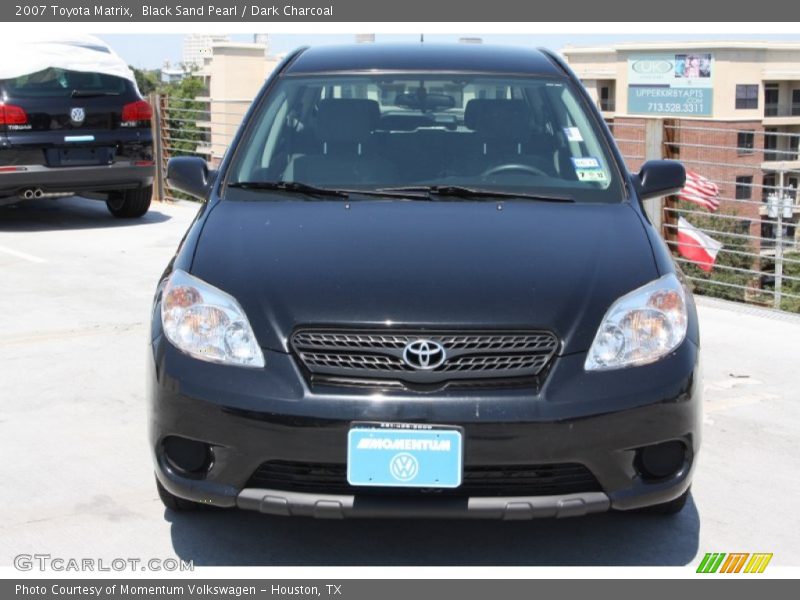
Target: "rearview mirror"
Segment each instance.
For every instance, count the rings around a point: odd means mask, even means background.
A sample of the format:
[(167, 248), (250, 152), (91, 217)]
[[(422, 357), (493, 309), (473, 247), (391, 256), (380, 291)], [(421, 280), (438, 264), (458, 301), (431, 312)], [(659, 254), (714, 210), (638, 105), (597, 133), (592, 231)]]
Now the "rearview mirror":
[(685, 183), (686, 176), (684, 167), (679, 161), (663, 160), (652, 160), (647, 162), (642, 166), (638, 175), (637, 188), (641, 200), (674, 194), (681, 190)]
[(205, 200), (216, 175), (216, 171), (209, 170), (205, 160), (199, 157), (183, 156), (169, 159), (167, 169), (167, 184), (172, 188), (201, 200)]

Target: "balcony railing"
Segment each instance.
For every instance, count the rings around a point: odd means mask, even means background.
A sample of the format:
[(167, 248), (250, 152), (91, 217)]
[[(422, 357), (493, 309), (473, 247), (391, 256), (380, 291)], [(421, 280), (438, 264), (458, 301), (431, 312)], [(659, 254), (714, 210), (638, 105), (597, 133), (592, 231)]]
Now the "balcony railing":
[(600, 111), (605, 112), (615, 112), (615, 100), (611, 99), (604, 99), (606, 100), (601, 99), (599, 102)]
[(779, 117), (800, 116), (800, 103), (793, 103), (790, 105), (780, 105), (776, 103), (765, 104), (764, 113), (764, 117)]
[(798, 160), (798, 150), (764, 150), (764, 162), (774, 162), (781, 161), (792, 162)]

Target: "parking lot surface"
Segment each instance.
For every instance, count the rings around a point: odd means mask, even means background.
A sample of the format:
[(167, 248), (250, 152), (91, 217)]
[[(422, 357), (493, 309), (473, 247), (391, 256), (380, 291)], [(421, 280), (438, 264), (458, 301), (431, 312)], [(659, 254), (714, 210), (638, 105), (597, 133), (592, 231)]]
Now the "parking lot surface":
[(705, 381), (704, 439), (691, 501), (677, 518), (615, 513), (573, 519), (524, 522), (420, 521), (320, 521), (271, 517), (235, 511), (208, 511), (178, 515), (164, 509), (156, 495), (146, 438), (145, 370), (148, 313), (155, 283), (196, 212), (196, 203), (155, 204), (144, 219), (127, 222), (113, 219), (101, 202), (73, 198), (59, 201), (32, 201), (21, 206), (0, 209), (0, 437), (3, 441), (0, 535), (0, 565), (9, 565), (18, 553), (44, 553), (64, 557), (179, 557), (199, 565), (683, 565), (695, 562), (706, 552), (773, 552), (773, 565), (800, 565), (798, 498), (800, 494), (800, 392), (797, 385), (800, 360), (800, 317), (699, 298)]

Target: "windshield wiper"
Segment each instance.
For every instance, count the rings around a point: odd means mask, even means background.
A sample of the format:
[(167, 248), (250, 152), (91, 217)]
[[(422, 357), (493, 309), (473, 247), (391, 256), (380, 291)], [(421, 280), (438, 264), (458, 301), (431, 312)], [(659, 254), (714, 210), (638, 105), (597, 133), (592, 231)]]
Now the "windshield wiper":
[(229, 183), (229, 187), (252, 190), (280, 191), (285, 192), (303, 194), (311, 196), (328, 196), (348, 198), (352, 195), (359, 195), (407, 199), (427, 199), (427, 194), (417, 194), (409, 193), (403, 190), (394, 191), (390, 190), (370, 190), (325, 188), (294, 181), (275, 181), (271, 182), (255, 181), (242, 181)]
[(76, 98), (83, 98), (103, 96), (118, 96), (121, 94), (118, 92), (105, 91), (87, 90), (80, 90), (74, 89), (71, 93), (71, 97)]
[(318, 187), (299, 182), (291, 181), (276, 181), (272, 182), (256, 181), (241, 181), (229, 183), (229, 187), (254, 190), (278, 191), (319, 196), (332, 196), (345, 198), (349, 198), (349, 193), (344, 190), (326, 188)]
[(447, 185), (432, 185), (430, 186), (417, 186), (382, 188), (376, 191), (385, 192), (400, 192), (423, 193), (429, 196), (451, 197), (458, 198), (494, 198), (523, 199), (547, 202), (564, 202), (569, 203), (574, 202), (573, 198), (566, 196), (557, 196), (516, 192), (508, 192), (496, 190)]

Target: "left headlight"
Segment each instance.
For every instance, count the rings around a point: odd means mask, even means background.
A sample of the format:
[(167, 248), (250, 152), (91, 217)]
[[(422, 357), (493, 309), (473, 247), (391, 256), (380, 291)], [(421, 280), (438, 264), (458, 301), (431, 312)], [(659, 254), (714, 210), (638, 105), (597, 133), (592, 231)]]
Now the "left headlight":
[(166, 281), (162, 292), (161, 309), (162, 328), (168, 340), (180, 350), (199, 360), (251, 367), (264, 367), (265, 360), (245, 313), (235, 298), (219, 289), (181, 270), (175, 270)]
[(586, 370), (608, 370), (651, 363), (665, 356), (679, 346), (686, 336), (688, 320), (685, 289), (674, 274), (668, 274), (629, 293), (615, 301), (604, 316), (588, 354), (584, 366)]

